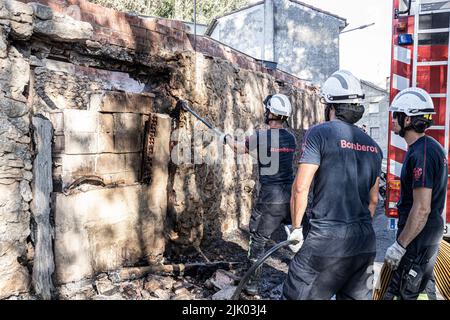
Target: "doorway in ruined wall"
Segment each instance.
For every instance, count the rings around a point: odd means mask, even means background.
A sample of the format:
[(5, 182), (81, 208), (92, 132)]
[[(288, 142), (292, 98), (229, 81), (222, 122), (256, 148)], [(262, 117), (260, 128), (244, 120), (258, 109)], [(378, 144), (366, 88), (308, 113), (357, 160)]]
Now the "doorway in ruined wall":
[[(33, 111), (38, 119), (46, 120), (51, 129), (50, 175), (45, 177), (51, 205), (47, 226), (36, 225), (37, 234), (54, 229), (54, 243), (46, 241), (46, 246), (54, 246), (41, 251), (47, 255), (54, 252), (53, 260), (55, 265), (54, 282), (57, 285), (89, 278), (100, 272), (143, 263), (155, 262), (162, 258), (165, 246), (163, 231), (167, 205), (167, 184), (171, 122), (169, 116), (153, 113), (154, 94), (144, 92), (144, 85), (132, 79), (128, 74), (78, 66), (68, 63), (46, 59), (44, 64), (33, 69)], [(39, 141), (39, 137), (35, 137), (37, 153), (44, 148)], [(50, 266), (40, 272), (49, 273)], [(36, 260), (49, 257), (39, 257), (37, 252)]]

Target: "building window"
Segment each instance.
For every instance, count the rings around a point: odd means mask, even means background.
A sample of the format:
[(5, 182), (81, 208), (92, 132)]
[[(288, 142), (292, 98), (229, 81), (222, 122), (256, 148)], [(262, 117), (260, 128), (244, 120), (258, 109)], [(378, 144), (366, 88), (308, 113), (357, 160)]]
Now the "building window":
[(380, 128), (378, 127), (374, 127), (370, 128), (370, 136), (374, 139), (379, 139), (380, 135)]
[(370, 103), (369, 108), (369, 112), (370, 114), (375, 113), (379, 113), (379, 103)]
[(380, 114), (379, 114), (373, 113), (375, 114), (370, 114), (370, 116), (369, 121), (370, 119), (369, 126), (372, 127), (380, 127)]

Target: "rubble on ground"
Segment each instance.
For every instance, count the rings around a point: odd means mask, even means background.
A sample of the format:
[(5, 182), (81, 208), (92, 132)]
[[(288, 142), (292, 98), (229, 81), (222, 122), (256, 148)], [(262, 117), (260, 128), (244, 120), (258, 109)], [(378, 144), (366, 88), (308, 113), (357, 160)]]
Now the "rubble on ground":
[[(172, 275), (149, 274), (142, 278), (125, 281), (117, 281), (112, 272), (99, 274), (92, 280), (86, 280), (65, 284), (59, 287), (59, 298), (66, 300), (90, 299), (95, 300), (230, 300), (248, 266), (246, 262), (247, 248), (247, 239), (245, 234), (235, 233), (226, 240), (219, 239), (202, 248), (203, 255), (194, 249), (190, 254), (168, 256), (166, 262), (190, 264), (195, 262), (201, 265), (203, 261), (206, 266), (205, 256), (210, 262), (219, 261), (238, 261), (242, 262), (227, 270), (220, 268), (200, 267), (187, 273)], [(282, 249), (267, 261), (263, 268), (263, 277), (261, 281), (261, 294), (257, 296), (247, 296), (243, 291), (240, 298), (246, 300), (265, 299), (277, 300), (281, 295), (281, 286), (287, 270), (287, 263), (292, 255), (289, 251)]]

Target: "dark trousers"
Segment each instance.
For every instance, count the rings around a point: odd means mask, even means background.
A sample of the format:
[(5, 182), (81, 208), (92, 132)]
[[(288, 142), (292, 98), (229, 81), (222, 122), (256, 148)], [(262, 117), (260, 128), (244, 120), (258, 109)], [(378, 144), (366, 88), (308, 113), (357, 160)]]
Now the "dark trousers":
[(309, 231), (301, 248), (290, 263), (288, 274), (283, 286), (282, 300), (328, 300), (335, 296), (339, 300), (367, 300), (372, 298), (373, 278), (373, 263), (376, 253), (376, 240), (372, 224), (369, 220), (358, 222), (342, 224), (337, 224), (319, 220), (310, 220), (310, 226)]
[(348, 257), (323, 257), (315, 255), (306, 247), (298, 252), (290, 264), (287, 278), (283, 285), (282, 300), (329, 300), (335, 295), (337, 300), (370, 300), (372, 296), (373, 263), (375, 257), (375, 253), (366, 253)]
[(429, 300), (437, 300), (437, 296), (436, 287), (435, 281), (434, 274), (433, 274), (432, 278), (429, 280), (426, 286), (425, 291)]
[(253, 262), (261, 258), (265, 251), (265, 245), (272, 235), (279, 227), (283, 223), (290, 223), (290, 204), (291, 184), (282, 184), (284, 185), (262, 186), (257, 200), (253, 208), (249, 226), (250, 236), (249, 251), (248, 256), (251, 262)]
[(414, 252), (408, 251), (402, 259), (398, 268), (395, 270), (393, 274), (387, 290), (383, 298), (385, 300), (391, 300), (398, 297), (401, 300), (416, 300), (421, 293), (429, 286), (433, 284), (434, 280), (433, 271), (437, 257), (439, 245), (425, 246), (419, 251), (414, 250)]

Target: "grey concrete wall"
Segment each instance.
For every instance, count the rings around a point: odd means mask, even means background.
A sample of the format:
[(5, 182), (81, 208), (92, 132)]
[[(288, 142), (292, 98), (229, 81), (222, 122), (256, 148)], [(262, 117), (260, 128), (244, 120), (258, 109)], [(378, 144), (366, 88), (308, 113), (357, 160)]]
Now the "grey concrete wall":
[(278, 68), (314, 83), (322, 83), (334, 72), (339, 69), (339, 36), (340, 28), (344, 26), (344, 22), (334, 17), (303, 6), (299, 4), (286, 0), (274, 0), (275, 42), (275, 59), (278, 63)]
[(216, 27), (211, 35), (212, 38), (217, 40), (251, 56), (258, 59), (261, 59), (262, 53), (262, 49), (264, 38), (264, 30), (263, 26), (264, 22), (264, 3), (245, 10), (223, 17), (219, 19)]
[[(265, 3), (250, 8), (218, 19), (217, 24), (210, 37), (256, 58), (277, 62), (279, 69), (316, 84), (322, 83), (334, 72), (339, 69), (339, 30), (344, 27), (345, 22), (335, 17), (288, 0), (270, 0)], [(264, 55), (262, 49), (264, 45)]]
[[(356, 125), (361, 127), (365, 124), (367, 132), (378, 143), (382, 150), (384, 158), (387, 158), (388, 132), (388, 122), (389, 120), (388, 115), (389, 99), (387, 91), (381, 90), (374, 87), (366, 84), (363, 81), (362, 85), (364, 91), (366, 95), (365, 112), (363, 117)], [(379, 112), (371, 112), (370, 104), (376, 104), (378, 103), (379, 107)], [(375, 128), (379, 128), (379, 133), (378, 137), (373, 135), (373, 129), (371, 135), (371, 129)]]

